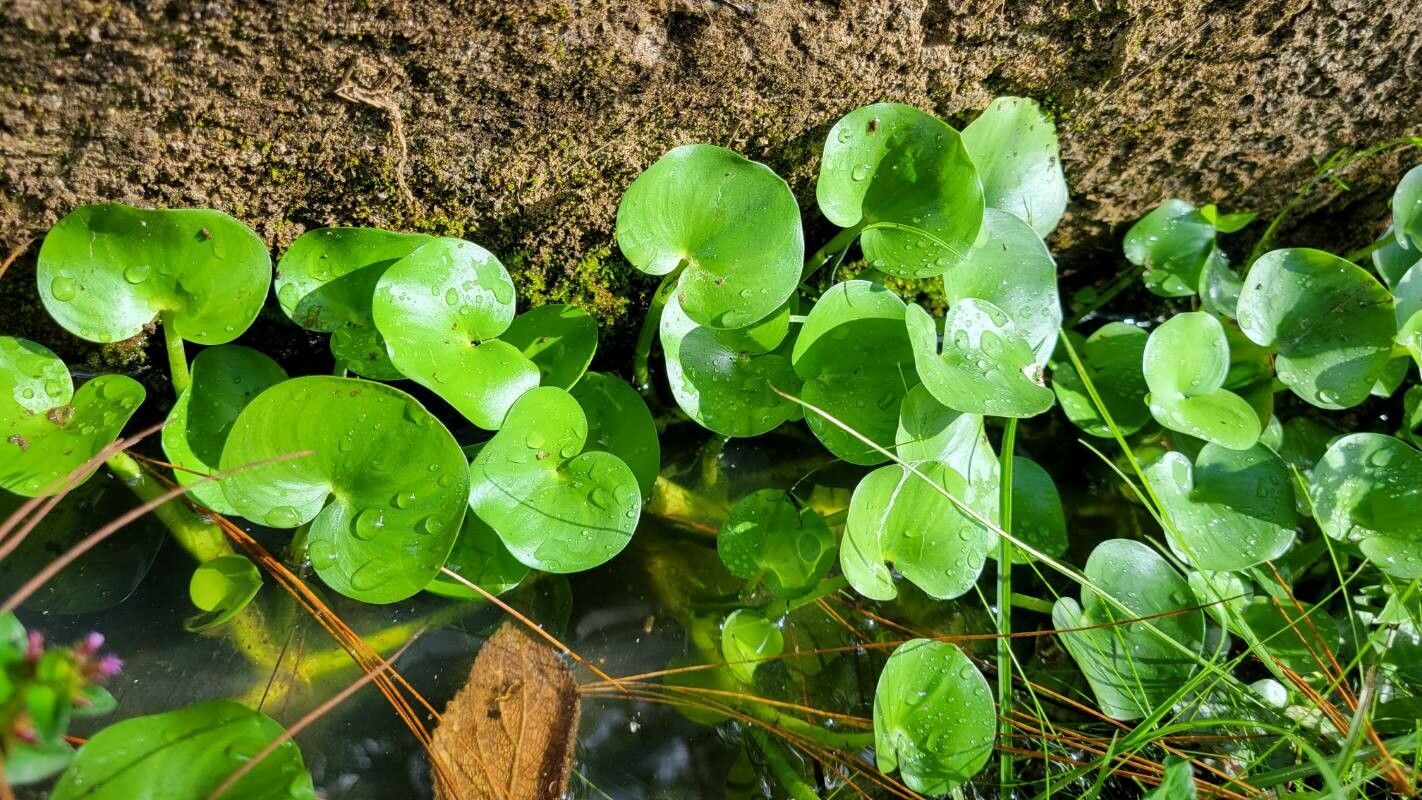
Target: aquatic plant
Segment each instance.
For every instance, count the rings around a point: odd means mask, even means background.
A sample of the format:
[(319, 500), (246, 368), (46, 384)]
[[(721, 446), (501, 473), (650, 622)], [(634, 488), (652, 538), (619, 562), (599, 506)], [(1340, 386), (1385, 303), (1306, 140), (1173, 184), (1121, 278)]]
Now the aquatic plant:
[[(261, 587), (275, 582), (340, 640), (429, 751), (438, 792), (454, 791), (461, 725), (513, 690), (479, 674), (479, 662), (517, 671), (500, 648), (481, 653), (470, 686), (435, 732), (424, 729), (392, 667), (333, 615), (299, 573), (356, 602), (393, 605), (430, 592), (461, 609), (491, 602), (531, 626), (499, 640), (560, 676), (539, 726), (575, 725), (578, 694), (659, 701), (728, 731), (751, 771), (796, 799), (852, 789), (862, 796), (955, 793), (996, 761), (996, 790), (1099, 796), (1107, 780), (1169, 796), (1253, 796), (1286, 788), (1410, 791), (1416, 779), (1401, 757), (1415, 752), (1422, 564), (1422, 392), (1408, 364), (1422, 364), (1422, 166), (1401, 177), (1389, 231), (1356, 253), (1269, 247), (1290, 202), (1243, 259), (1230, 254), (1256, 217), (1171, 197), (1124, 232), (1124, 272), (1065, 316), (1049, 236), (1069, 206), (1054, 124), (1031, 100), (999, 97), (961, 131), (921, 110), (890, 102), (853, 109), (827, 131), (814, 188), (817, 211), (835, 230), (806, 258), (806, 229), (791, 187), (767, 166), (709, 143), (673, 148), (630, 184), (617, 211), (616, 244), (632, 268), (658, 278), (626, 380), (593, 370), (598, 328), (586, 311), (562, 304), (523, 309), (500, 257), (467, 240), (360, 228), (320, 228), (299, 236), (276, 263), (252, 231), (219, 211), (86, 206), (61, 219), (40, 246), (35, 273), (44, 307), (65, 330), (96, 342), (120, 341), (156, 322), (164, 333), (173, 397), (163, 400), (126, 375), (77, 376), (44, 344), (0, 336), (0, 483), (16, 513), (0, 532), (0, 580), (15, 592), (5, 607), (89, 611), (54, 594), (69, 566), (120, 558), (77, 530), (125, 485), (152, 514), (127, 574), (91, 573), (120, 603), (148, 570), (160, 526), (192, 556), (190, 631), (228, 632), (246, 656), (270, 667)], [(113, 710), (98, 640), (48, 650), (10, 615), (0, 616), (0, 746), (11, 783), (60, 776), (53, 797), (129, 798), (162, 781), (176, 796), (315, 797), (314, 786), (289, 730), (248, 706), (221, 699), (117, 722), (74, 751), (63, 739), (70, 715)], [(687, 654), (651, 677), (616, 677), (571, 653), (598, 680), (579, 686), (537, 639), (558, 639), (500, 597), (617, 559), (645, 559), (643, 577), (684, 631)], [(329, 336), (329, 375), (242, 341), (274, 285), (276, 304), (291, 324)], [(776, 467), (737, 477), (720, 460), (737, 440), (778, 437)], [(533, 785), (565, 786), (573, 729), (537, 731), (555, 752)], [(712, 434), (691, 467), (663, 469), (663, 453), (693, 424)], [(121, 436), (134, 419), (164, 419), (161, 462)], [(1104, 304), (1136, 284), (1150, 313), (1110, 315)], [(650, 517), (688, 537), (651, 542), (637, 530)], [(287, 544), (278, 559), (249, 530)], [(390, 645), (414, 634), (398, 625), (379, 635)], [(491, 753), (519, 744), (479, 735)]]

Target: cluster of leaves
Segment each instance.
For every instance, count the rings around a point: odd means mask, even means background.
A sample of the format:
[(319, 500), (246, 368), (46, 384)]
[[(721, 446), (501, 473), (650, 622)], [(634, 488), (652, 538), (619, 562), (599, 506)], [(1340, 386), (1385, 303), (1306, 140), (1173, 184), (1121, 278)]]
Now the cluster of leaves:
[[(336, 374), (293, 376), (267, 354), (233, 343), (254, 321), (273, 285), (270, 255), (251, 231), (221, 212), (86, 206), (63, 218), (44, 240), (36, 270), (44, 306), (64, 329), (92, 341), (119, 341), (158, 321), (167, 342), (176, 394), (161, 441), (174, 476), (202, 506), (270, 528), (291, 529), (324, 584), (358, 601), (392, 604), (424, 591), (462, 599), (512, 590), (532, 574), (591, 570), (625, 549), (658, 485), (660, 449), (645, 366), (659, 344), (668, 392), (684, 416), (724, 439), (758, 437), (797, 421), (852, 476), (847, 493), (827, 501), (764, 485), (732, 499), (715, 550), (737, 588), (711, 618), (687, 614), (688, 640), (726, 668), (704, 679), (727, 695), (767, 683), (767, 667), (814, 630), (803, 611), (845, 587), (877, 604), (951, 601), (977, 589), (990, 556), (998, 562), (997, 628), (1011, 630), (1013, 564), (1060, 574), (1080, 595), (1040, 602), (1104, 717), (1210, 723), (1247, 707), (1250, 725), (1356, 753), (1358, 738), (1314, 708), (1346, 678), (1334, 655), (1383, 668), (1378, 697), (1413, 703), (1422, 555), (1421, 385), (1406, 389), (1402, 430), (1340, 434), (1320, 416), (1397, 394), (1422, 358), (1422, 166), (1398, 184), (1392, 228), (1356, 261), (1305, 248), (1274, 249), (1233, 267), (1219, 237), (1243, 231), (1254, 217), (1169, 199), (1126, 233), (1125, 256), (1175, 312), (1154, 327), (1113, 320), (1089, 333), (1064, 329), (1055, 262), (1045, 242), (1068, 204), (1054, 125), (1033, 102), (1000, 97), (962, 131), (908, 105), (876, 104), (850, 111), (827, 134), (814, 195), (821, 215), (842, 230), (807, 259), (800, 210), (788, 185), (770, 169), (722, 147), (695, 143), (671, 150), (630, 185), (617, 211), (617, 244), (634, 268), (661, 278), (636, 355), (637, 388), (608, 373), (590, 372), (598, 331), (585, 311), (555, 304), (517, 313), (514, 284), (496, 256), (467, 240), (335, 227), (306, 232), (280, 257), (273, 288), (282, 313), (306, 330), (329, 334)], [(873, 695), (872, 743), (878, 767), (922, 794), (946, 794), (982, 771), (1010, 717), (1014, 652), (1003, 640), (996, 702), (973, 653), (945, 641), (914, 637), (884, 660)], [(23, 497), (56, 493), (76, 469), (111, 445), (146, 399), (143, 386), (123, 376), (94, 376), (76, 390), (68, 367), (41, 344), (0, 336), (0, 487)], [(197, 795), (281, 733), (274, 721), (222, 701), (116, 724), (90, 740), (58, 787), (139, 785), (164, 764), (130, 769), (150, 738), (183, 744), (160, 749), (170, 768), (191, 769)], [(1096, 541), (1081, 571), (1067, 564), (1067, 516), (1051, 475), (1014, 447), (1018, 421), (1042, 417), (1057, 405), (1079, 430), (1122, 447), (1121, 476), (1164, 534), (1160, 547), (1133, 537)], [(242, 556), (223, 552), (199, 565), (191, 583), (195, 630), (232, 621), (260, 589), (262, 573)], [(244, 777), (254, 796), (312, 796), (301, 759), (288, 742)], [(1324, 557), (1359, 603), (1336, 615), (1325, 598), (1304, 609), (1289, 583)], [(890, 281), (937, 281), (948, 303), (941, 319), (889, 289)], [(28, 715), (45, 741), (57, 741), (67, 709)], [(1236, 667), (1252, 653), (1270, 676), (1246, 685)], [(1189, 762), (1167, 768), (1162, 786), (1193, 787)], [(838, 270), (857, 246), (865, 269), (841, 282)], [(1229, 756), (1264, 764), (1273, 753), (1234, 747)], [(859, 744), (799, 721), (801, 734)], [(184, 342), (206, 346), (189, 364)]]

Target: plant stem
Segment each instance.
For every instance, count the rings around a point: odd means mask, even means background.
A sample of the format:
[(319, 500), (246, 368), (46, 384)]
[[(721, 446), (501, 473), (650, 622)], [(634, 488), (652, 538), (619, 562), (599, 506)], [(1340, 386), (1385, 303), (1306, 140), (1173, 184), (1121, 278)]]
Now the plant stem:
[[(997, 598), (998, 614), (997, 669), (999, 704), (999, 735), (1009, 742), (1014, 728), (1008, 721), (1012, 715), (1012, 662), (1011, 641), (1008, 636), (1011, 632), (1013, 544), (1007, 537), (999, 537), (997, 564)], [(1013, 456), (1017, 424), (1017, 418), (1008, 418), (1005, 425), (1000, 452), (1000, 529), (1012, 533), (1012, 490)], [(1013, 760), (1010, 753), (1002, 752), (999, 758), (999, 791), (1005, 794), (1009, 783), (1014, 779)]]
[(801, 777), (790, 763), (788, 756), (781, 745), (764, 732), (754, 728), (747, 728), (746, 732), (762, 754), (774, 777), (793, 800), (819, 800), (819, 794)]
[(801, 281), (807, 280), (815, 272), (838, 255), (842, 255), (853, 243), (857, 239), (863, 228), (863, 222), (852, 227), (843, 229), (822, 247), (807, 259), (802, 270)]
[(160, 323), (164, 336), (172, 384), (176, 395), (181, 395), (191, 383), (189, 366), (185, 353), (184, 343), (173, 322), (172, 312), (163, 310), (160, 314)]
[(1120, 273), (1104, 288), (1097, 295), (1092, 301), (1079, 310), (1075, 311), (1067, 321), (1063, 324), (1062, 328), (1073, 328), (1085, 318), (1101, 308), (1123, 291), (1135, 283), (1142, 270), (1140, 266), (1130, 265), (1128, 269)]
[[(164, 525), (175, 540), (200, 563), (234, 552), (219, 528), (180, 500), (172, 500), (155, 508), (152, 513)], [(155, 480), (126, 452), (119, 452), (107, 460), (106, 465), (110, 472), (123, 481), (139, 499), (146, 502), (154, 499), (168, 491), (167, 487)]]
[(649, 401), (655, 399), (650, 376), (650, 353), (658, 331), (663, 310), (675, 289), (680, 275), (685, 265), (684, 261), (677, 268), (665, 275), (652, 297), (640, 331), (634, 355), (633, 371), (635, 388)]
[(1379, 239), (1364, 247), (1353, 251), (1343, 256), (1344, 260), (1352, 262), (1359, 262), (1368, 257), (1389, 243), (1389, 238), (1380, 237)]

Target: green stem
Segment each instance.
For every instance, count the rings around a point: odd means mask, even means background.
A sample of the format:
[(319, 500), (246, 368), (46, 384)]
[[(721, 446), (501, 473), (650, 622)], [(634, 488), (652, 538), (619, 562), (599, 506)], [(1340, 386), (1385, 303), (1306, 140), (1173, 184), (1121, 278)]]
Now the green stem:
[[(999, 537), (997, 564), (997, 594), (998, 616), (997, 671), (1000, 712), (999, 735), (1008, 742), (1014, 730), (1008, 721), (1012, 715), (1012, 670), (1011, 633), (1013, 543), (1006, 537)], [(1012, 489), (1013, 457), (1017, 424), (1017, 418), (1007, 418), (1000, 450), (1000, 529), (1012, 533)], [(1014, 779), (1012, 754), (1002, 752), (999, 759), (1000, 792), (1007, 793), (1007, 788)]]
[(1104, 288), (1097, 295), (1093, 300), (1077, 311), (1063, 324), (1062, 328), (1073, 328), (1086, 317), (1101, 308), (1127, 288), (1135, 284), (1143, 269), (1139, 266), (1131, 265), (1128, 269), (1120, 273)]
[[(152, 514), (164, 525), (175, 540), (200, 563), (234, 552), (220, 528), (176, 498), (154, 508)], [(117, 477), (143, 502), (149, 502), (169, 491), (168, 487), (153, 478), (126, 452), (119, 452), (107, 460), (106, 467)]]
[(747, 733), (764, 757), (774, 777), (793, 800), (819, 800), (819, 795), (811, 785), (804, 780), (791, 764), (788, 755), (779, 743), (763, 732), (754, 728), (748, 728)]
[(185, 353), (184, 343), (173, 322), (172, 312), (163, 310), (160, 314), (160, 322), (164, 335), (172, 383), (176, 394), (181, 395), (191, 383), (191, 379), (188, 362)]
[(680, 275), (685, 265), (685, 261), (663, 278), (651, 300), (640, 331), (634, 355), (633, 372), (635, 388), (646, 398), (655, 399), (650, 376), (650, 353), (658, 331), (663, 310), (675, 289)]
[(862, 231), (864, 222), (857, 225), (843, 229), (828, 242), (806, 260), (802, 272), (801, 280), (805, 281), (817, 271), (836, 257), (847, 251)]
[(1353, 251), (1343, 256), (1344, 260), (1352, 262), (1359, 262), (1370, 256), (1376, 251), (1387, 245), (1390, 241), (1390, 237), (1381, 237), (1365, 247)]
[(1053, 603), (1033, 596), (1012, 592), (1010, 596), (1014, 610), (1025, 610), (1048, 615), (1053, 612)]

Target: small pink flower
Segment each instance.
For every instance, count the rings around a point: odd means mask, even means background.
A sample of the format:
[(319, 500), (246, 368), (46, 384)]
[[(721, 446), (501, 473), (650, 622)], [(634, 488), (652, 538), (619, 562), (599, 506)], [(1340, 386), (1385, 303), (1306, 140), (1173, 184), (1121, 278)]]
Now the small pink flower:
[(25, 657), (28, 661), (33, 662), (37, 661), (43, 653), (44, 649), (44, 638), (42, 633), (38, 631), (32, 630), (28, 634), (27, 645)]
[(75, 649), (76, 653), (82, 657), (86, 657), (94, 655), (103, 645), (105, 641), (105, 637), (101, 634), (97, 632), (91, 632), (85, 638)]
[(96, 668), (96, 677), (100, 680), (107, 680), (119, 674), (122, 670), (123, 666), (123, 662), (118, 656), (110, 654), (105, 656), (98, 661)]

